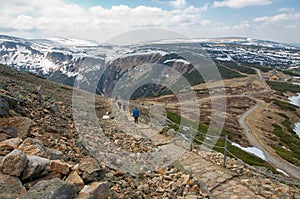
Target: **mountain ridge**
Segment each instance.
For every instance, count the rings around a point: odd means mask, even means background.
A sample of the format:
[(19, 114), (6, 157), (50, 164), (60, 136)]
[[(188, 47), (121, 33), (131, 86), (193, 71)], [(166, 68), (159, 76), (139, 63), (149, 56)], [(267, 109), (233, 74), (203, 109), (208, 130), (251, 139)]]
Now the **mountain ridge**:
[[(248, 38), (234, 37), (213, 39), (169, 40), (163, 40), (144, 43), (145, 44), (119, 46), (107, 44), (102, 44), (96, 41), (85, 40), (70, 38), (34, 39), (26, 39), (4, 35), (0, 35), (0, 63), (7, 65), (22, 71), (35, 73), (45, 78), (67, 84), (72, 85), (78, 76), (82, 75), (85, 77), (80, 81), (87, 85), (84, 87), (90, 87), (91, 82), (98, 81), (95, 77), (99, 74), (103, 74), (107, 69), (111, 69), (116, 62), (123, 62), (130, 57), (135, 65), (130, 64), (124, 68), (124, 73), (120, 75), (117, 70), (109, 72), (118, 79), (129, 70), (143, 63), (147, 60), (147, 56), (157, 55), (163, 57), (174, 57), (171, 59), (166, 59), (160, 64), (169, 66), (184, 71), (183, 75), (194, 78), (189, 80), (200, 83), (203, 81), (195, 81), (194, 75), (189, 75), (190, 70), (185, 69), (191, 61), (187, 58), (183, 58), (180, 54), (186, 52), (200, 56), (204, 53), (210, 56), (211, 62), (217, 61), (234, 62), (267, 66), (277, 69), (288, 69), (291, 67), (296, 67), (300, 65), (300, 59), (298, 55), (300, 50), (287, 45), (269, 41)], [(99, 93), (105, 94), (106, 88), (102, 88)], [(141, 62), (133, 61), (137, 57)], [(153, 61), (148, 63), (154, 64)], [(100, 84), (104, 83), (105, 79)]]

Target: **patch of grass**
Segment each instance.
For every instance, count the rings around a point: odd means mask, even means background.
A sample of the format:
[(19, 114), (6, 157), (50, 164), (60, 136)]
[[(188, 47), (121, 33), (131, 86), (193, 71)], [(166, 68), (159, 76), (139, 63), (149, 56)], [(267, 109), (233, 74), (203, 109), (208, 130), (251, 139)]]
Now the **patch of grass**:
[[(250, 165), (259, 166), (264, 167), (270, 170), (274, 173), (277, 173), (276, 169), (267, 162), (260, 158), (256, 156), (246, 152), (235, 146), (231, 145), (232, 144), (228, 142), (227, 148), (233, 155), (242, 160), (246, 163)], [(221, 147), (225, 145), (225, 140), (223, 139), (219, 139), (216, 144), (216, 146), (221, 146)], [(222, 149), (215, 147), (214, 150), (222, 153), (224, 152), (223, 149)], [(232, 157), (231, 155), (227, 153), (228, 157)]]
[[(300, 166), (300, 143), (300, 139), (295, 136), (294, 133), (290, 135), (284, 132), (281, 126), (273, 123), (272, 125), (274, 128), (273, 133), (279, 137), (281, 142), (282, 142), (286, 145), (289, 150), (280, 147), (278, 148), (277, 146), (273, 146), (273, 147), (280, 156), (290, 162), (296, 165)], [(290, 125), (290, 122), (288, 122), (284, 121), (283, 124), (285, 126)]]
[(288, 70), (283, 70), (282, 72), (285, 74), (292, 76), (300, 76), (300, 74), (298, 73), (293, 72)]
[(289, 118), (286, 114), (280, 112), (276, 114), (278, 114), (278, 115), (286, 119), (290, 119)]
[(253, 63), (253, 64), (245, 62), (241, 62), (242, 65), (245, 66), (246, 66), (259, 69), (260, 70), (263, 72), (268, 72), (272, 70), (273, 70), (273, 68), (266, 66), (262, 66), (258, 63)]
[(289, 162), (295, 165), (298, 165), (299, 167), (300, 163), (299, 165), (299, 160), (297, 160), (294, 156), (294, 154), (290, 151), (281, 147), (282, 146), (277, 146), (273, 145), (272, 147), (275, 149), (276, 153)]
[(248, 67), (242, 66), (240, 64), (240, 66), (236, 63), (235, 62), (231, 62), (219, 61), (219, 63), (231, 69), (236, 70), (242, 73), (251, 74), (256, 74), (256, 71), (253, 69)]
[[(232, 145), (228, 142), (228, 150), (238, 158), (242, 160), (246, 163), (252, 165), (265, 167), (275, 173), (277, 173), (276, 169), (270, 165), (270, 164), (258, 157), (244, 151), (237, 147)], [(167, 112), (167, 115), (170, 120), (176, 124), (170, 126), (170, 127), (176, 129), (174, 130), (178, 130), (181, 120), (185, 120), (185, 122), (190, 123), (188, 122), (192, 123), (192, 121), (186, 119), (175, 113)], [(225, 140), (223, 136), (228, 135), (229, 140), (231, 138), (230, 134), (227, 130), (222, 130), (221, 137), (217, 141), (213, 150), (217, 151), (221, 153), (225, 153), (223, 149), (218, 147), (224, 147), (225, 145)], [(198, 131), (202, 132), (203, 133), (207, 133), (208, 129), (208, 126), (202, 123), (201, 122), (198, 126)], [(203, 141), (205, 137), (205, 135), (199, 134), (195, 136), (197, 140), (192, 141), (196, 144), (201, 145), (201, 141)], [(231, 157), (229, 154), (227, 156)]]
[(191, 72), (183, 74), (184, 77), (189, 81), (192, 86), (195, 85), (202, 84), (200, 83), (205, 83), (204, 79), (203, 78), (200, 73), (196, 70), (192, 70)]
[(296, 112), (296, 108), (297, 108), (296, 106), (291, 104), (287, 102), (282, 101), (277, 99), (274, 99), (272, 100), (275, 105), (279, 106), (282, 110), (287, 111), (291, 111)]
[(219, 65), (217, 65), (217, 67), (220, 73), (222, 78), (225, 79), (229, 79), (236, 78), (247, 77), (243, 75), (242, 75), (239, 73), (224, 67), (225, 66)]
[(300, 87), (296, 85), (294, 85), (290, 83), (283, 82), (267, 81), (268, 85), (273, 89), (277, 91), (284, 92), (285, 92), (289, 91), (293, 93), (297, 93), (300, 92)]
[(283, 126), (286, 127), (289, 132), (293, 134), (295, 133), (292, 127), (290, 126), (292, 126), (291, 122), (287, 119), (285, 119), (282, 123)]

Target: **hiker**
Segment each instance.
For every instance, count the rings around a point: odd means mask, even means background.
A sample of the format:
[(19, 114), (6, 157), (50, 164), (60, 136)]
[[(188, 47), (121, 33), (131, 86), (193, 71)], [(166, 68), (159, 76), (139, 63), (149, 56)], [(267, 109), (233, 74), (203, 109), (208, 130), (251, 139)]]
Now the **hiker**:
[(139, 112), (137, 108), (135, 107), (133, 111), (133, 116), (136, 124), (138, 124), (138, 122)]

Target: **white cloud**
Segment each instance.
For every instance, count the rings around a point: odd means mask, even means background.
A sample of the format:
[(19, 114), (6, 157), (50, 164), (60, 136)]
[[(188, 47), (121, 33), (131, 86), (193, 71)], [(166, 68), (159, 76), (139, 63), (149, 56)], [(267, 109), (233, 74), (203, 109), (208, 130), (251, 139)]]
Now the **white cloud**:
[(278, 12), (291, 12), (295, 11), (295, 8), (282, 8), (278, 9)]
[(172, 0), (171, 2), (170, 0), (170, 5), (175, 8), (184, 8), (186, 5), (186, 0)]
[(223, 26), (215, 28), (214, 31), (222, 31), (226, 30), (226, 31), (230, 30), (233, 31), (240, 30), (244, 30), (250, 28), (250, 24), (246, 22), (244, 22), (242, 23), (237, 25), (229, 26)]
[(267, 16), (259, 17), (252, 20), (255, 22), (264, 22), (266, 24), (270, 24), (277, 23), (282, 21), (293, 20), (300, 20), (300, 13), (296, 13), (298, 14), (280, 14), (272, 16)]
[(205, 26), (211, 24), (213, 22), (210, 20), (202, 20), (201, 23), (201, 25)]
[[(198, 8), (193, 6), (185, 7), (181, 9), (166, 10), (156, 7), (140, 6), (133, 8), (124, 5), (114, 6), (109, 9), (98, 6), (92, 7), (85, 9), (75, 4), (68, 4), (61, 0), (53, 0), (45, 2), (38, 0), (29, 0), (25, 1), (17, 0), (11, 0), (13, 4), (6, 4), (0, 1), (0, 20), (4, 22), (0, 24), (0, 30), (15, 30), (11, 33), (17, 36), (31, 32), (32, 37), (50, 37), (54, 36), (69, 37), (76, 37), (88, 39), (104, 40), (115, 34), (129, 30), (133, 28), (148, 27), (154, 27), (171, 28), (175, 30), (189, 30), (186, 32), (191, 32), (192, 28), (196, 26), (208, 25), (211, 21), (202, 18), (201, 13), (207, 9), (207, 5)], [(186, 1), (174, 1), (174, 5), (182, 6), (186, 5)], [(13, 13), (5, 12), (8, 8), (14, 11)]]
[(225, 7), (236, 8), (240, 8), (252, 6), (259, 6), (268, 5), (272, 3), (272, 0), (225, 0), (221, 1), (214, 1), (213, 6), (214, 7)]
[[(299, 20), (300, 14), (290, 13), (278, 13), (274, 16), (264, 16), (248, 21), (238, 22), (234, 24), (225, 16), (223, 21), (214, 21), (209, 17), (204, 15), (210, 4), (205, 4), (201, 7), (196, 7), (188, 4), (184, 1), (176, 1), (178, 6), (170, 8), (166, 10), (159, 7), (140, 6), (132, 8), (124, 5), (114, 6), (107, 8), (96, 6), (88, 8), (84, 8), (76, 4), (70, 4), (62, 0), (40, 1), (42, 0), (16, 0), (0, 1), (0, 34), (5, 34), (29, 38), (66, 37), (71, 37), (104, 41), (120, 33), (137, 28), (153, 27), (174, 30), (191, 37), (222, 37), (226, 36), (269, 37), (275, 40), (288, 40), (297, 40), (300, 28)], [(217, 2), (231, 2), (230, 7), (237, 7), (249, 5), (250, 0), (241, 1), (233, 0), (222, 1)], [(160, 35), (149, 31), (149, 35), (137, 35), (136, 37), (144, 38), (150, 35)], [(261, 0), (260, 6), (272, 1)], [(169, 4), (171, 0), (166, 0), (163, 2)], [(243, 2), (239, 4), (232, 4), (235, 2)], [(216, 8), (211, 11), (219, 11)], [(291, 31), (292, 26), (296, 29)], [(271, 24), (265, 27), (264, 24)], [(168, 34), (163, 36), (167, 38)], [(280, 9), (287, 12), (287, 10)]]

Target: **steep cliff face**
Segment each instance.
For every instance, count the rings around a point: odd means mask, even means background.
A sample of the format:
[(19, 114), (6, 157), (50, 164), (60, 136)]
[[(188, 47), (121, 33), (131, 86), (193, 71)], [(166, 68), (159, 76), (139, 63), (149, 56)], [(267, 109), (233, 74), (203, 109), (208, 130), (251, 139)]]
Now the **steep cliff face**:
[[(185, 74), (189, 73), (193, 70), (194, 66), (175, 53), (172, 53), (164, 55), (157, 53), (150, 53), (152, 54), (130, 56), (118, 58), (114, 60), (108, 64), (99, 81), (98, 86), (99, 89), (104, 95), (111, 96), (111, 95), (116, 84), (121, 78), (131, 70), (139, 70), (139, 66), (147, 64), (150, 65), (147, 67), (152, 67), (155, 65), (161, 65), (169, 67), (177, 71), (181, 74)], [(140, 87), (134, 94), (133, 98), (143, 97), (157, 95), (161, 94), (167, 90), (164, 86), (160, 85), (153, 84), (149, 83), (151, 84), (140, 85)], [(138, 75), (138, 72), (132, 74), (132, 76)], [(157, 76), (158, 77), (162, 74), (158, 73)], [(134, 77), (131, 78), (134, 79)]]

